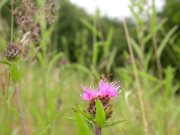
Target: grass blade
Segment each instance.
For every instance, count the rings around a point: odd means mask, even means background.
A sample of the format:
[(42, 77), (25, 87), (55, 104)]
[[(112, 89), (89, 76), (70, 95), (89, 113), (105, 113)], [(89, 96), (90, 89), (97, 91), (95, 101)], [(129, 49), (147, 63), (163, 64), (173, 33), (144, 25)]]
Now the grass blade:
[(160, 57), (162, 53), (162, 52), (170, 39), (175, 31), (176, 31), (178, 27), (176, 26), (172, 28), (167, 34), (161, 43), (157, 51), (157, 56)]

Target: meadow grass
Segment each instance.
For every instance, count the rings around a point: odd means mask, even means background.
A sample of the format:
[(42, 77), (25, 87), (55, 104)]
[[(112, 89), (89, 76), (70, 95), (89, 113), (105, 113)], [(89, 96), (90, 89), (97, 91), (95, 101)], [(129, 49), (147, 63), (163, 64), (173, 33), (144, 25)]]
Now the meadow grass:
[[(158, 32), (163, 29), (164, 19), (159, 24), (156, 17), (158, 15), (154, 6), (147, 11), (152, 11), (152, 16), (149, 18), (150, 26), (145, 23), (140, 14), (135, 11), (135, 7), (140, 9), (143, 5), (140, 3), (135, 3), (131, 2), (130, 9), (134, 17), (137, 29), (137, 40), (133, 39), (128, 31), (128, 27), (124, 26), (127, 40), (127, 45), (130, 49), (125, 51), (127, 58), (127, 63), (120, 67), (114, 67), (113, 65), (115, 57), (121, 58), (122, 54), (118, 54), (116, 50), (116, 46), (112, 46), (113, 28), (110, 28), (107, 39), (100, 41), (96, 40), (102, 38), (102, 31), (98, 30), (97, 26), (98, 18), (98, 13), (94, 18), (94, 25), (85, 20), (81, 20), (86, 32), (79, 34), (83, 37), (83, 41), (77, 40), (79, 47), (75, 46), (74, 50), (77, 55), (81, 52), (76, 63), (72, 63), (68, 61), (69, 52), (67, 44), (65, 42), (69, 39), (63, 38), (65, 50), (60, 52), (51, 49), (51, 38), (55, 25), (47, 26), (44, 13), (41, 17), (38, 13), (36, 18), (40, 25), (41, 31), (41, 35), (38, 43), (38, 47), (35, 44), (29, 45), (30, 50), (27, 58), (22, 57), (15, 63), (20, 73), (17, 73), (16, 69), (8, 65), (8, 61), (4, 61), (5, 57), (1, 57), (0, 64), (0, 135), (59, 135), (63, 134), (72, 135), (77, 134), (77, 129), (73, 109), (76, 104), (80, 104), (86, 109), (87, 103), (83, 101), (80, 95), (83, 91), (80, 85), (97, 85), (103, 71), (110, 73), (113, 68), (113, 80), (120, 81), (121, 88), (118, 97), (113, 99), (113, 113), (112, 120), (122, 120), (123, 122), (117, 125), (103, 129), (103, 135), (178, 135), (180, 132), (180, 98), (175, 93), (180, 86), (175, 79), (175, 70), (171, 65), (163, 69), (160, 61), (161, 55), (169, 40), (173, 38), (173, 34), (178, 27), (173, 27), (160, 41), (158, 46), (156, 42)], [(88, 40), (86, 30), (90, 30), (93, 37), (92, 50), (89, 50), (84, 40)], [(5, 50), (7, 43), (6, 38), (0, 37), (1, 45), (0, 50)], [(102, 70), (100, 60), (105, 60), (106, 64), (104, 70)], [(13, 32), (13, 26), (11, 26), (11, 38), (18, 39)], [(144, 50), (151, 40), (153, 40), (152, 44), (147, 52)], [(156, 61), (156, 65), (150, 65), (152, 60)], [(86, 57), (86, 54), (92, 51), (90, 56)], [(63, 61), (65, 57), (67, 61), (64, 63)], [(93, 130), (92, 125), (88, 126)], [(10, 81), (7, 76), (11, 76)], [(8, 86), (4, 88), (4, 84)], [(39, 0), (40, 5), (42, 0)], [(156, 54), (153, 56), (153, 51)], [(36, 48), (40, 48), (40, 51)]]
[[(75, 121), (67, 119), (65, 117), (73, 117), (73, 112), (72, 107), (74, 107), (76, 103), (83, 104), (84, 108), (87, 104), (81, 100), (80, 94), (82, 91), (81, 84), (86, 84), (93, 83), (93, 81), (90, 81), (92, 77), (90, 74), (86, 74), (76, 69), (64, 69), (54, 68), (49, 77), (48, 85), (45, 84), (44, 75), (44, 71), (38, 67), (34, 68), (30, 67), (25, 67), (24, 69), (26, 73), (23, 80), (19, 85), (22, 102), (24, 117), (28, 131), (28, 134), (43, 135), (48, 135), (65, 134), (76, 134), (76, 127)], [(151, 96), (151, 92), (155, 89), (149, 85), (149, 83), (142, 87), (143, 91), (143, 95), (146, 115), (148, 123), (149, 129), (150, 134), (157, 135), (162, 135), (166, 134), (177, 135), (180, 131), (180, 124), (179, 120), (180, 116), (179, 102), (180, 102), (179, 98), (173, 95), (166, 98), (162, 95), (164, 92), (159, 92), (155, 95)], [(113, 127), (106, 128), (103, 130), (103, 134), (106, 135), (112, 134), (116, 135), (121, 134), (144, 134), (143, 130), (141, 114), (136, 92), (136, 88), (133, 84), (130, 88), (131, 82), (120, 77), (115, 80), (121, 80), (121, 93), (117, 98), (113, 100), (113, 115), (112, 119), (116, 119), (125, 120), (122, 123)], [(1, 113), (0, 117), (1, 123), (0, 134), (22, 134), (22, 127), (19, 114), (15, 100), (13, 96), (13, 88), (9, 88), (7, 92), (9, 93), (8, 99), (1, 100)], [(2, 92), (0, 97), (3, 97)]]

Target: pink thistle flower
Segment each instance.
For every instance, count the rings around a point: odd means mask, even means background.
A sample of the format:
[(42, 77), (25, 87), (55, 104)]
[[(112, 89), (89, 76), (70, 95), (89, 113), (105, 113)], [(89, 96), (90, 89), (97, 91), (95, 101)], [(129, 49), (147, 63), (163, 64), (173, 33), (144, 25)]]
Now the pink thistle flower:
[(118, 82), (114, 82), (110, 83), (106, 80), (105, 79), (101, 79), (99, 83), (97, 88), (95, 89), (91, 87), (83, 87), (82, 85), (82, 88), (84, 92), (81, 96), (84, 100), (88, 101), (89, 106), (88, 104), (87, 112), (89, 112), (94, 118), (96, 114), (96, 109), (95, 104), (96, 100), (100, 100), (103, 106), (106, 113), (106, 119), (110, 118), (112, 114), (113, 110), (112, 112), (112, 104), (110, 103), (110, 99), (113, 97), (117, 96), (119, 92), (118, 91), (119, 87), (120, 89), (120, 84), (119, 86)]
[(81, 96), (84, 100), (89, 101), (93, 99), (95, 99), (99, 97), (109, 96), (108, 97), (109, 99), (118, 95), (118, 90), (120, 87), (120, 85), (116, 82), (109, 83), (107, 80), (100, 80), (99, 84), (97, 89), (94, 89), (90, 87), (89, 88), (87, 87), (83, 87), (82, 85), (82, 88), (84, 92), (85, 93), (81, 94)]
[(83, 87), (82, 85), (82, 88), (84, 92), (85, 93), (81, 94), (81, 96), (84, 100), (89, 101), (97, 97), (97, 93), (98, 94), (96, 90), (90, 87), (89, 88), (87, 87)]
[(116, 82), (109, 83), (107, 80), (101, 80), (99, 83), (98, 90), (99, 90), (98, 94), (99, 93), (98, 95), (103, 97), (104, 96), (109, 96), (107, 97), (111, 98), (118, 95), (118, 90), (120, 87), (120, 85)]

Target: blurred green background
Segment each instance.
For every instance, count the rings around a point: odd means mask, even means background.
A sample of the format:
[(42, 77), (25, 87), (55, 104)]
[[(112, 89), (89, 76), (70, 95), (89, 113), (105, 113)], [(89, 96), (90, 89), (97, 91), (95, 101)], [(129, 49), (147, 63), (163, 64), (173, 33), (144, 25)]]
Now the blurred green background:
[[(180, 101), (180, 37), (180, 1), (176, 0), (166, 0), (162, 11), (158, 13), (153, 1), (152, 5), (145, 9), (146, 0), (131, 0), (129, 7), (133, 17), (122, 21), (101, 16), (98, 10), (95, 15), (90, 15), (67, 0), (62, 0), (55, 3), (58, 8), (56, 15), (57, 19), (52, 23), (48, 23), (44, 13), (39, 13), (35, 14), (35, 20), (40, 24), (40, 33), (38, 39), (34, 42), (30, 43), (27, 55), (22, 57), (17, 64), (20, 70), (21, 78), (18, 82), (23, 111), (23, 116), (19, 113), (17, 105), (14, 98), (14, 90), (12, 81), (9, 85), (5, 72), (8, 72), (8, 66), (0, 62), (0, 69), (0, 134), (5, 135), (23, 135), (23, 131), (21, 121), (22, 117), (25, 120), (28, 134), (39, 135), (59, 135), (63, 134), (72, 135), (76, 133), (76, 126), (75, 122), (64, 118), (73, 116), (73, 112), (72, 108), (76, 103), (81, 104), (85, 107), (88, 105), (80, 98), (80, 93), (82, 93), (81, 84), (86, 85), (92, 84), (96, 85), (102, 76), (106, 76), (111, 80), (116, 80), (121, 82), (121, 94), (113, 101), (114, 105), (114, 111), (112, 119), (121, 119), (126, 121), (122, 123), (102, 130), (104, 135), (120, 135), (144, 135), (145, 126), (142, 120), (142, 114), (144, 113), (146, 117), (148, 133), (150, 135), (179, 135), (180, 131), (180, 109), (179, 105)], [(2, 62), (5, 58), (5, 50), (11, 38), (12, 23), (11, 8), (11, 4), (9, 0), (0, 0), (0, 57)], [(14, 31), (13, 42), (18, 43), (23, 33), (18, 26), (13, 17)], [(33, 0), (34, 4), (39, 8), (46, 1), (40, 0)], [(133, 57), (136, 62), (133, 63), (128, 47), (128, 42), (133, 50)], [(17, 0), (14, 5), (14, 10), (19, 9), (21, 3)], [(122, 22), (126, 22), (129, 35), (125, 32), (125, 26)], [(143, 99), (143, 106), (144, 110), (143, 113), (141, 109), (140, 99)]]

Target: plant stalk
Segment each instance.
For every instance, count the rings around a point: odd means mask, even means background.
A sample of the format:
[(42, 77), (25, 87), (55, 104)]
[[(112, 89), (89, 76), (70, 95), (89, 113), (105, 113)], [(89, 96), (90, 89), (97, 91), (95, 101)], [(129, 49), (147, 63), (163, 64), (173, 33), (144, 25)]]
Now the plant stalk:
[(13, 13), (14, 9), (14, 7), (13, 3), (14, 5), (13, 0), (11, 0), (11, 38), (10, 36), (11, 40), (11, 44), (13, 40), (13, 36), (14, 24), (14, 17)]
[(102, 128), (100, 128), (96, 126), (96, 132), (95, 130), (96, 134), (97, 135), (102, 135)]
[(158, 72), (158, 78), (161, 80), (163, 80), (162, 69), (162, 67), (160, 59), (157, 54), (157, 40), (155, 35), (153, 38), (153, 45), (155, 53), (156, 61), (157, 68)]
[(28, 135), (28, 133), (26, 123), (24, 118), (23, 107), (22, 109), (22, 104), (19, 91), (20, 90), (18, 86), (17, 85), (16, 83), (15, 86), (15, 96), (18, 109), (20, 115), (21, 125), (22, 123), (23, 133), (24, 131), (23, 135)]
[(123, 22), (123, 24), (124, 28), (127, 41), (128, 48), (130, 53), (131, 62), (133, 67), (133, 70), (134, 74), (137, 87), (137, 93), (140, 106), (141, 113), (142, 117), (142, 122), (144, 127), (144, 131), (145, 135), (150, 135), (148, 127), (148, 124), (145, 112), (145, 108), (144, 103), (143, 95), (141, 86), (138, 74), (138, 70), (137, 69), (134, 55), (133, 51), (130, 37), (127, 26), (125, 22)]

